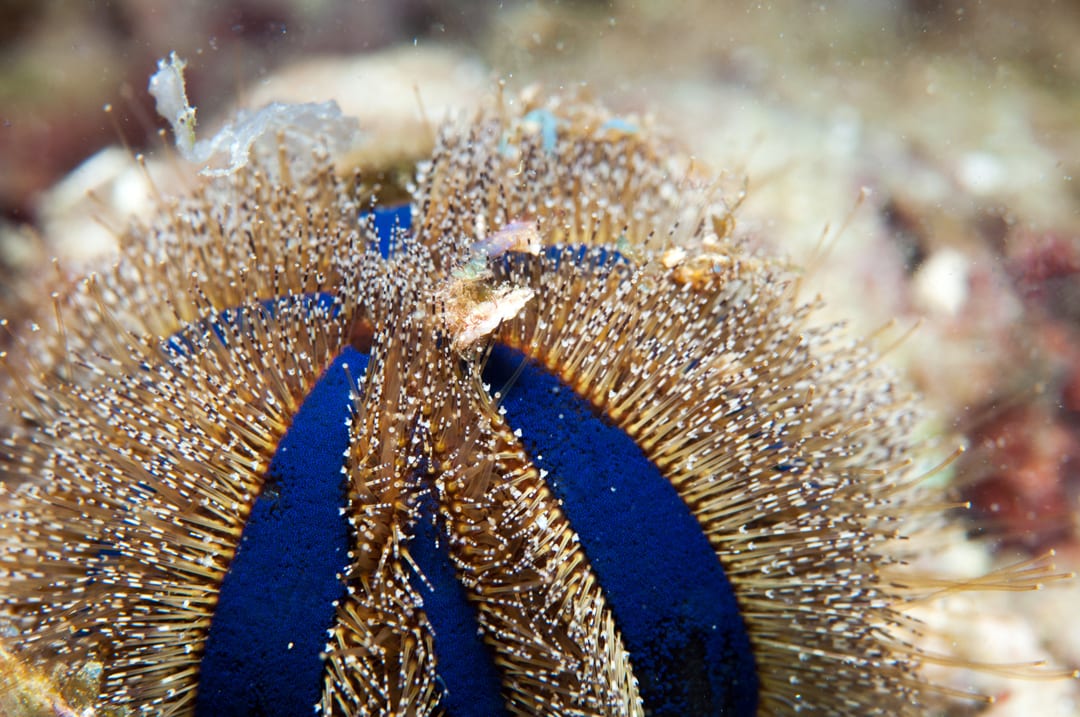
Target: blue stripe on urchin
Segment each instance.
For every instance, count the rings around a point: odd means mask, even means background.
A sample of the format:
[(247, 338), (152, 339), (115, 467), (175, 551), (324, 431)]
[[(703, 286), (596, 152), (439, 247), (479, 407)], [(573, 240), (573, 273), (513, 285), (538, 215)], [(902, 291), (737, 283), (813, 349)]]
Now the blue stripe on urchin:
[[(344, 578), (352, 536), (346, 513), (347, 493), (342, 468), (349, 443), (350, 379), (360, 380), (370, 357), (347, 346), (325, 371), (305, 399), (274, 454), (262, 493), (255, 501), (219, 594), (201, 662), (196, 712), (199, 717), (219, 715), (296, 715), (309, 713), (321, 696), (324, 668), (321, 656), (334, 620), (335, 604), (346, 596)], [(407, 230), (411, 222), (410, 205), (374, 211), (373, 222), (382, 256), (389, 256), (395, 229)], [(209, 326), (218, 340), (227, 343), (227, 327), (234, 329), (247, 318), (239, 309), (223, 311)], [(332, 316), (338, 312), (330, 293), (291, 299), (316, 305)], [(166, 342), (166, 348), (184, 356), (191, 351), (191, 341), (178, 334)], [(280, 300), (260, 301), (261, 308), (273, 317)]]
[(596, 413), (591, 405), (558, 378), (513, 349), (495, 345), (483, 375), (492, 387), (504, 386), (524, 360), (525, 365), (501, 400), (509, 426), (521, 431), (522, 440), (534, 463), (546, 472), (546, 481), (559, 500), (602, 586), (631, 659), (648, 715), (755, 715), (759, 682), (750, 643), (732, 588), (708, 539), (674, 487), (627, 434)]
[(396, 243), (399, 239), (396, 232), (407, 232), (411, 226), (412, 204), (405, 204), (387, 208), (380, 208), (370, 212), (362, 212), (361, 218), (372, 216), (374, 228), (378, 238), (378, 247), (382, 257), (389, 258)]
[(301, 405), (273, 457), (262, 493), (256, 499), (220, 591), (201, 664), (196, 713), (201, 717), (243, 715), (309, 715), (321, 696), (324, 665), (321, 655), (334, 620), (336, 602), (346, 597), (343, 575), (349, 563), (350, 527), (345, 514), (346, 489), (341, 470), (349, 443), (350, 388), (366, 371), (368, 356), (347, 346), (325, 371)]
[(313, 314), (317, 312), (329, 318), (336, 318), (340, 311), (338, 300), (333, 294), (326, 292), (309, 293), (262, 300), (250, 306), (228, 309), (218, 312), (213, 318), (195, 322), (189, 327), (171, 336), (163, 342), (162, 347), (168, 357), (189, 356), (196, 350), (197, 343), (209, 332), (216, 341), (226, 346), (230, 346), (230, 336), (241, 334), (251, 330), (251, 319), (263, 320), (272, 319), (280, 315), (281, 310), (291, 307), (300, 307)]
[(413, 574), (412, 584), (422, 598), (424, 610), (433, 631), (433, 645), (439, 680), (446, 689), (439, 705), (452, 717), (497, 717), (508, 714), (502, 694), (501, 676), (495, 665), (493, 649), (481, 638), (477, 610), (469, 601), (451, 561), (445, 535), (435, 523), (435, 498), (426, 494), (421, 499), (419, 515), (407, 549), (424, 577)]

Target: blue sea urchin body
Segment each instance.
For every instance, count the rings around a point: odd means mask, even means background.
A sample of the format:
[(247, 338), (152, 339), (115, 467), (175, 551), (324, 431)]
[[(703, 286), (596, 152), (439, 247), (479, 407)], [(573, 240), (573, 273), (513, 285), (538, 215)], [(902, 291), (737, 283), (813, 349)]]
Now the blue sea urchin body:
[(482, 114), (466, 125), (448, 124), (430, 161), (419, 166), (411, 210), (363, 212), (355, 192), (321, 159), (310, 175), (260, 174), (258, 161), (169, 207), (152, 227), (128, 234), (119, 264), (77, 286), (64, 300), (65, 327), (36, 340), (41, 357), (11, 387), (7, 478), (2, 517), (4, 648), (27, 665), (59, 666), (61, 679), (90, 662), (103, 666), (91, 707), (109, 714), (290, 715), (317, 709), (325, 714), (592, 715), (913, 714), (921, 703), (917, 657), (900, 642), (902, 594), (884, 578), (907, 493), (890, 485), (903, 471), (911, 413), (864, 349), (811, 324), (784, 272), (727, 237), (727, 209), (660, 139), (591, 107), (556, 102)]

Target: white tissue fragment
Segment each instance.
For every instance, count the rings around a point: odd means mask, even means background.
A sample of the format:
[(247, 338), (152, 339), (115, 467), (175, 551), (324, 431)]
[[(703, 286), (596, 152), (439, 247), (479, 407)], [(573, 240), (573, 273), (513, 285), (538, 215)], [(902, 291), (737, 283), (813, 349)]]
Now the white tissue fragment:
[[(226, 124), (213, 138), (195, 141), (196, 110), (188, 103), (183, 72), (187, 63), (173, 52), (168, 59), (159, 60), (157, 72), (151, 77), (148, 90), (155, 99), (157, 112), (171, 124), (177, 150), (185, 159), (203, 166), (201, 174), (221, 176), (233, 173), (247, 165), (254, 153), (266, 161), (267, 168), (273, 169), (282, 141), (293, 163), (308, 163), (314, 150), (319, 149), (334, 156), (346, 152), (359, 142), (359, 128), (355, 118), (345, 117), (335, 102), (290, 104), (272, 103), (256, 111), (241, 110), (233, 123)], [(218, 157), (224, 157), (224, 166), (214, 161)]]
[(158, 70), (150, 79), (148, 90), (155, 99), (157, 113), (170, 122), (175, 138), (177, 148), (183, 156), (190, 159), (195, 141), (196, 110), (188, 102), (183, 72), (187, 63), (172, 52), (167, 63), (164, 59), (158, 61)]

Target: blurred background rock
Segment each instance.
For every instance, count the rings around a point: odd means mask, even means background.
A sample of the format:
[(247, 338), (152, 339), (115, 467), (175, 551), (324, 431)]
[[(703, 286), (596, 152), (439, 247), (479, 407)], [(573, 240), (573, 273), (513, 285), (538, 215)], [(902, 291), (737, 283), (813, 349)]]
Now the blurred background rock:
[[(52, 255), (73, 263), (109, 250), (109, 226), (145, 204), (142, 176), (118, 145), (162, 156), (159, 121), (144, 87), (157, 59), (174, 50), (189, 60), (188, 91), (205, 132), (238, 105), (335, 98), (387, 154), (422, 154), (429, 137), (419, 106), (435, 121), (454, 108), (469, 107), (503, 79), (512, 92), (538, 81), (548, 90), (592, 93), (617, 110), (666, 128), (737, 189), (747, 177), (748, 195), (738, 217), (741, 232), (805, 268), (807, 292), (826, 296), (823, 320), (846, 319), (859, 335), (896, 321), (879, 335), (883, 348), (919, 324), (887, 357), (927, 398), (938, 419), (927, 429), (928, 441), (963, 442), (970, 448), (950, 476), (955, 490), (974, 505), (941, 562), (959, 561), (974, 572), (1055, 548), (1064, 567), (1080, 566), (1080, 91), (1080, 3), (1071, 0), (1019, 3), (1008, 0), (836, 0), (828, 2), (527, 2), (404, 0), (274, 0), (231, 2), (0, 0), (0, 315), (16, 321), (39, 310)], [(1071, 668), (1080, 664), (1080, 623), (1074, 615), (1080, 592), (1076, 585), (1036, 596), (996, 595), (964, 610), (982, 621), (961, 652), (1008, 661), (1045, 658)], [(1032, 683), (973, 673), (960, 681), (999, 697), (992, 714), (1080, 715), (1076, 682)]]

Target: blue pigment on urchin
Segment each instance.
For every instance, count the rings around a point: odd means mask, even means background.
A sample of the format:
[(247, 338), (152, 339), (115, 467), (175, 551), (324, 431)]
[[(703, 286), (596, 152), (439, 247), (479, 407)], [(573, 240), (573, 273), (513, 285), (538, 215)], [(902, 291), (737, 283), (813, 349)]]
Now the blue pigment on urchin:
[(195, 322), (189, 327), (171, 336), (163, 342), (162, 347), (168, 357), (187, 357), (198, 351), (198, 342), (212, 334), (213, 339), (225, 346), (230, 346), (232, 337), (252, 332), (251, 321), (257, 315), (261, 320), (273, 319), (279, 316), (282, 309), (299, 307), (311, 315), (336, 318), (342, 309), (334, 294), (326, 292), (315, 292), (307, 294), (298, 294), (258, 301), (250, 306), (222, 310), (213, 318)]
[(350, 379), (361, 380), (369, 357), (347, 346), (325, 371), (301, 405), (272, 459), (263, 489), (254, 504), (220, 591), (201, 663), (196, 712), (199, 717), (226, 716), (310, 715), (322, 692), (324, 663), (321, 657), (335, 614), (334, 602), (346, 597), (344, 575), (352, 537), (345, 513), (346, 489), (341, 470), (349, 443)]
[(382, 258), (390, 258), (395, 242), (399, 240), (395, 235), (395, 229), (402, 231), (408, 231), (411, 226), (412, 205), (405, 204), (393, 207), (376, 209), (372, 212), (364, 212), (360, 215), (362, 219), (373, 214), (374, 228), (378, 237), (378, 247)]
[(525, 365), (502, 401), (509, 426), (522, 431), (522, 441), (537, 466), (547, 471), (546, 481), (559, 500), (602, 586), (630, 656), (648, 715), (704, 715), (753, 716), (757, 710), (758, 679), (751, 645), (730, 583), (702, 528), (669, 481), (626, 433), (595, 412), (591, 405), (558, 378), (511, 348), (495, 346), (484, 372), (485, 381), (494, 387), (504, 386), (524, 360)]
[(552, 153), (555, 151), (557, 144), (558, 128), (563, 122), (550, 111), (546, 109), (537, 109), (529, 112), (522, 119), (522, 123), (535, 123), (539, 125), (540, 132), (542, 139), (542, 145), (545, 152)]
[[(544, 249), (544, 255), (553, 262), (554, 268), (558, 268), (564, 261), (580, 267), (592, 267), (596, 268), (615, 265), (631, 266), (630, 260), (616, 249), (603, 246), (573, 245), (552, 245)], [(518, 252), (509, 252), (506, 256), (505, 266), (509, 267), (514, 262), (531, 260), (530, 255)]]
[(460, 583), (449, 555), (446, 536), (439, 533), (434, 519), (435, 503), (433, 496), (422, 496), (417, 520), (412, 529), (412, 538), (408, 545), (409, 553), (422, 573), (423, 580), (413, 572), (411, 583), (421, 596), (425, 613), (431, 625), (438, 676), (445, 690), (439, 705), (452, 717), (498, 717), (508, 714), (502, 694), (501, 674), (495, 665), (493, 649), (483, 641), (478, 630), (479, 622), (476, 607), (467, 600), (465, 587)]

